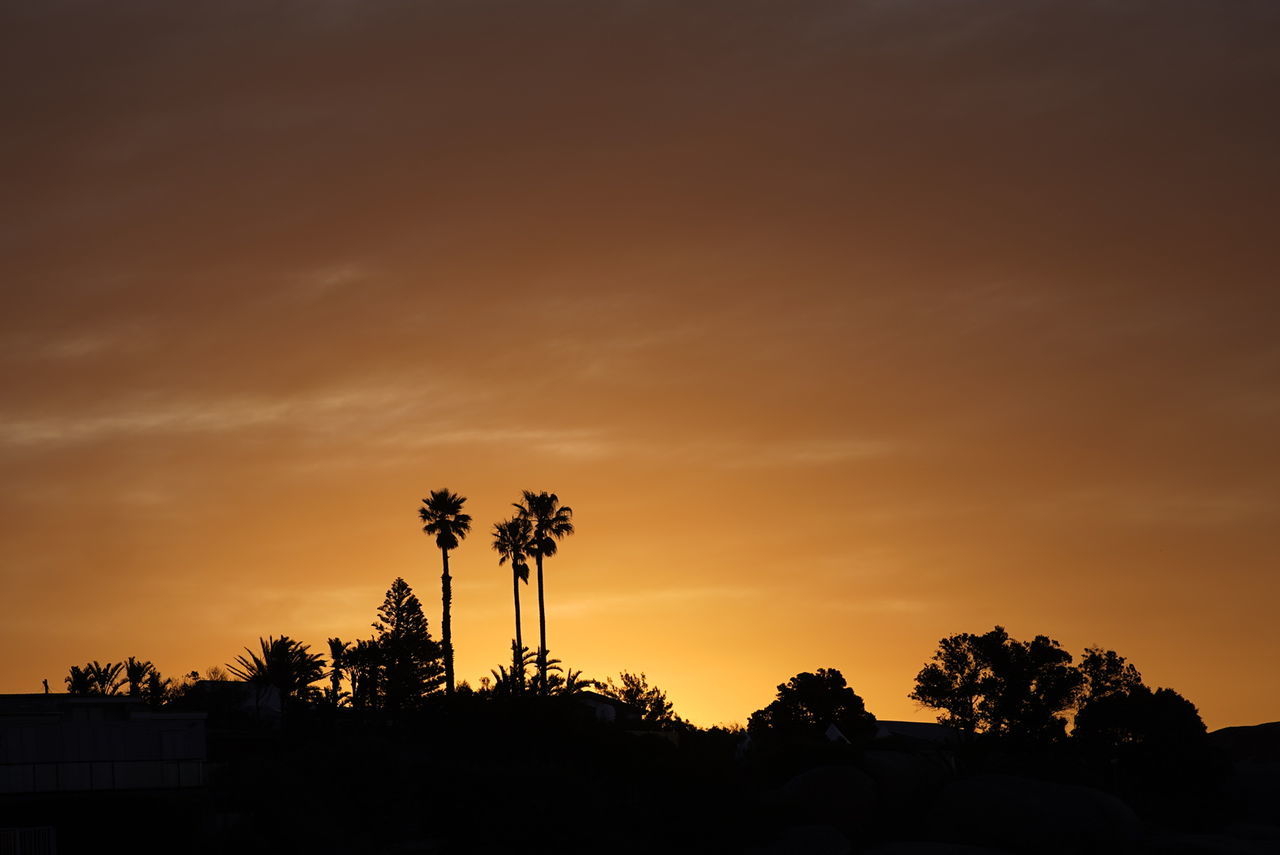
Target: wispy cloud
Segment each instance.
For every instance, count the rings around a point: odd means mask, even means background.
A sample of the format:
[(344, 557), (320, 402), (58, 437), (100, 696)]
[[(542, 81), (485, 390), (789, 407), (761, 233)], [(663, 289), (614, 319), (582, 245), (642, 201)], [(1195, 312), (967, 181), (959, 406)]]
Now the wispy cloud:
[(720, 465), (734, 468), (809, 466), (834, 465), (887, 456), (897, 450), (895, 444), (885, 440), (852, 437), (833, 439), (804, 439), (729, 446), (720, 455)]
[(1056, 520), (1071, 519), (1139, 526), (1213, 526), (1256, 521), (1277, 516), (1280, 512), (1280, 505), (1275, 496), (1254, 491), (1240, 490), (1187, 489), (1148, 487), (1118, 487), (1075, 491), (1028, 503), (1022, 512), (1032, 517)]
[(873, 597), (871, 598), (833, 599), (828, 598), (815, 601), (818, 606), (825, 609), (858, 614), (883, 614), (896, 615), (918, 613), (930, 610), (934, 607), (934, 603), (925, 599), (915, 598)]
[(671, 608), (720, 602), (759, 598), (764, 592), (756, 586), (691, 586), (629, 591), (625, 593), (605, 593), (589, 594), (557, 601), (548, 605), (548, 614), (557, 618), (571, 619), (652, 609), (656, 607)]
[(392, 390), (347, 390), (290, 398), (263, 398), (247, 397), (213, 400), (181, 400), (138, 402), (114, 412), (89, 415), (65, 414), (25, 418), (0, 418), (0, 443), (19, 446), (74, 445), (125, 436), (151, 436), (167, 434), (222, 433), (292, 423), (333, 428), (334, 419), (348, 422), (370, 412), (401, 405), (403, 399)]

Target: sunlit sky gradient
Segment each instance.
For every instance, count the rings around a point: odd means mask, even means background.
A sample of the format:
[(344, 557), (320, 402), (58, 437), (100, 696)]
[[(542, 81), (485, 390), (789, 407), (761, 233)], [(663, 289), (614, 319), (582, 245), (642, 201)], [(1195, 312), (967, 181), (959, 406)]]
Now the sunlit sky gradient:
[[(464, 493), (477, 530), (453, 556), (458, 675), (474, 682), (505, 659), (511, 633), (510, 572), (497, 566), (488, 533), (524, 489), (556, 491), (575, 511), (579, 531), (546, 566), (551, 651), (591, 677), (643, 669), (695, 723), (741, 722), (796, 671), (838, 667), (880, 718), (930, 718), (904, 697), (941, 636), (990, 628), (1118, 649), (1153, 683), (1183, 691), (1214, 727), (1280, 719), (1277, 559), (1280, 555), (1280, 306), (1276, 215), (1280, 186), (1280, 5), (1258, 2), (613, 0), (42, 2), (0, 4), (0, 478), (0, 692), (59, 690), (69, 664), (139, 655), (174, 673), (225, 663), (261, 635), (287, 633), (323, 650), (327, 636), (364, 637), (391, 579), (405, 576), (439, 628), (439, 557), (415, 513), (433, 487)], [(525, 595), (525, 638), (537, 638), (534, 588)]]

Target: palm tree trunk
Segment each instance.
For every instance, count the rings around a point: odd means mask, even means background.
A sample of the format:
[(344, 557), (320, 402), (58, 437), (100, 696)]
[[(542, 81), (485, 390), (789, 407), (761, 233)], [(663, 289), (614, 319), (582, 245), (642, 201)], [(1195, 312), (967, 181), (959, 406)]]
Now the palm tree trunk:
[(537, 570), (540, 643), (538, 657), (539, 691), (545, 693), (547, 680), (547, 648), (545, 622), (545, 611), (543, 573), (543, 557), (540, 553), (535, 555)]
[(517, 685), (522, 691), (524, 682), (523, 651), (519, 590), (520, 576), (513, 568), (513, 589), (515, 609), (515, 633), (516, 655), (513, 659), (513, 669), (517, 668), (516, 660), (521, 660), (517, 672)]
[(443, 563), (442, 586), (442, 646), (444, 658), (446, 685), (446, 695), (452, 695), (454, 691), (454, 674), (453, 651), (451, 640), (451, 578), (449, 573), (448, 550), (442, 548)]

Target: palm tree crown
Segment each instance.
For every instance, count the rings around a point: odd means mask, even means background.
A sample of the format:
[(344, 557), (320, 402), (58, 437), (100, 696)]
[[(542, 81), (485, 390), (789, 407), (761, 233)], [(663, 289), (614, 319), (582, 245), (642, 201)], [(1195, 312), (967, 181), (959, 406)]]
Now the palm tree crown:
[(557, 553), (557, 541), (575, 532), (572, 520), (573, 512), (572, 508), (560, 505), (557, 494), (544, 492), (539, 493), (523, 490), (523, 503), (514, 503), (519, 517), (530, 521), (533, 527), (533, 541), (530, 553), (536, 556), (550, 557)]
[(467, 498), (446, 489), (432, 491), (419, 510), (420, 519), (424, 523), (423, 532), (435, 537), (437, 546), (443, 550), (455, 549), (470, 531), (471, 516), (460, 511)]
[(227, 668), (235, 676), (244, 681), (270, 685), (279, 690), (282, 702), (310, 694), (310, 684), (322, 678), (326, 664), (321, 654), (311, 654), (307, 645), (283, 635), (277, 639), (270, 636), (265, 639), (260, 638), (261, 656), (246, 647), (247, 656), (238, 656), (234, 664), (228, 664)]
[(532, 554), (533, 546), (533, 532), (531, 523), (525, 518), (518, 516), (494, 525), (492, 548), (499, 553), (499, 565), (503, 566), (510, 561), (515, 575), (522, 581), (527, 583), (529, 577), (528, 556)]

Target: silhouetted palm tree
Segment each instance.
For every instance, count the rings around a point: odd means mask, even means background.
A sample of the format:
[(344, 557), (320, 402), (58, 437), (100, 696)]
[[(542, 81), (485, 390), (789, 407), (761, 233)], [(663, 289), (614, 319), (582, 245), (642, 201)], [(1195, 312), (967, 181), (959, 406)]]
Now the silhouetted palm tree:
[(154, 669), (150, 661), (141, 661), (131, 656), (124, 663), (124, 680), (128, 687), (128, 694), (133, 697), (142, 695), (148, 676)]
[(345, 658), (347, 673), (351, 686), (351, 703), (353, 708), (370, 710), (379, 708), (385, 692), (382, 677), (385, 657), (382, 649), (375, 639), (356, 641), (345, 653)]
[(540, 644), (538, 654), (539, 691), (545, 693), (547, 689), (547, 643), (546, 638), (543, 560), (557, 553), (557, 541), (574, 533), (571, 508), (560, 505), (556, 494), (544, 492), (538, 493), (526, 490), (522, 492), (524, 502), (515, 504), (521, 518), (529, 521), (533, 530), (533, 540), (531, 552), (535, 559), (537, 571), (539, 614)]
[[(500, 554), (499, 562), (500, 566), (510, 562), (513, 574), (513, 592), (515, 612), (515, 631), (514, 650), (523, 650), (521, 614), (519, 587), (520, 582), (528, 583), (529, 573), (527, 557), (532, 547), (532, 525), (527, 519), (517, 516), (494, 525), (492, 548)], [(515, 671), (521, 689), (524, 683), (524, 672), (521, 668)]]
[(310, 653), (307, 645), (283, 635), (278, 639), (271, 637), (260, 639), (261, 657), (246, 647), (247, 656), (237, 656), (235, 664), (228, 664), (228, 670), (235, 676), (242, 680), (274, 686), (280, 693), (282, 706), (291, 698), (304, 696), (315, 691), (308, 687), (323, 677), (325, 662), (321, 655)]
[(103, 664), (95, 660), (86, 665), (85, 670), (95, 687), (93, 694), (110, 695), (116, 695), (125, 681), (120, 675), (123, 668), (123, 663), (114, 663), (110, 662)]
[(527, 647), (518, 647), (512, 642), (512, 666), (509, 671), (504, 665), (491, 670), (493, 685), (492, 691), (499, 696), (515, 694), (523, 691), (526, 681), (526, 674), (536, 661), (536, 654)]
[(87, 670), (74, 665), (69, 668), (69, 674), (64, 680), (68, 688), (68, 694), (82, 696), (96, 694), (96, 684)]
[(351, 645), (337, 637), (328, 638), (331, 671), (330, 676), (331, 683), (330, 700), (333, 706), (338, 707), (342, 701), (341, 682), (344, 671), (347, 667), (347, 655)]
[(169, 698), (172, 690), (173, 682), (172, 678), (165, 678), (153, 667), (148, 673), (142, 696), (149, 705), (158, 708), (164, 704)]
[(554, 695), (576, 695), (588, 690), (600, 687), (599, 681), (588, 678), (583, 678), (581, 670), (569, 668), (565, 669), (561, 668), (559, 660), (551, 659), (548, 663), (549, 674), (546, 687), (546, 693)]
[(424, 533), (435, 536), (436, 545), (441, 549), (443, 563), (442, 584), (442, 649), (444, 660), (446, 693), (452, 695), (454, 688), (454, 663), (451, 636), (451, 581), (448, 557), (449, 550), (457, 548), (460, 542), (470, 532), (471, 516), (462, 512), (465, 497), (445, 489), (432, 491), (419, 510)]

